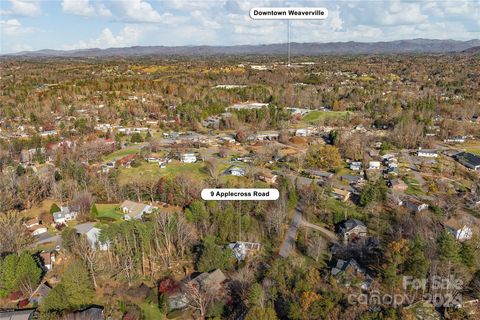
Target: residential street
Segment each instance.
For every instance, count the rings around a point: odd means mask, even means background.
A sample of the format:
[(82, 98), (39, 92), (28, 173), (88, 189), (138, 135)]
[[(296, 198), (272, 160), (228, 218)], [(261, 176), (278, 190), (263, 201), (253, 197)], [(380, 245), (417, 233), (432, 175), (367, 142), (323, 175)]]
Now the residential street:
[(294, 217), (293, 217), (285, 238), (280, 248), (279, 255), (285, 258), (287, 258), (295, 248), (295, 244), (299, 226), (300, 227), (306, 227), (314, 229), (318, 231), (328, 240), (333, 243), (337, 243), (338, 239), (336, 235), (331, 231), (321, 226), (316, 225), (308, 222), (303, 219), (303, 215), (299, 208), (296, 208)]

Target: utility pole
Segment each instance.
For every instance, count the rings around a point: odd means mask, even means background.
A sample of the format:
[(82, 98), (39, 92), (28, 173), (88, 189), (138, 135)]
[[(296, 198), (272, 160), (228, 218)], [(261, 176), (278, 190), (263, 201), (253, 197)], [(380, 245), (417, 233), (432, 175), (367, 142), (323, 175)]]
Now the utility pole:
[(287, 33), (288, 51), (288, 67), (292, 66), (291, 65), (291, 52), (290, 35), (290, 19), (288, 19), (287, 22)]

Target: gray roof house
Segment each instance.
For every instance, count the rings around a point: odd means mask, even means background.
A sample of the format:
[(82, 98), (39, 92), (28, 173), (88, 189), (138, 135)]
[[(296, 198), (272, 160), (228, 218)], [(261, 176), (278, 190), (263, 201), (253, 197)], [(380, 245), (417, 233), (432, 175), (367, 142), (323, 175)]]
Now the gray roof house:
[(373, 281), (373, 279), (367, 274), (365, 269), (360, 266), (355, 259), (344, 260), (338, 259), (336, 265), (331, 269), (331, 274), (336, 277), (340, 277), (344, 278), (345, 282), (344, 281), (345, 286), (349, 287), (352, 281), (352, 277), (361, 279), (360, 288), (364, 290), (369, 289)]
[(150, 205), (132, 201), (128, 200), (125, 200), (120, 206), (121, 211), (124, 215), (124, 220), (141, 219), (142, 219), (143, 214), (147, 213), (151, 213), (155, 207)]
[(78, 214), (75, 210), (72, 209), (67, 206), (62, 206), (58, 212), (53, 213), (53, 219), (56, 224), (64, 224), (68, 221), (76, 219)]
[(108, 250), (109, 246), (109, 242), (104, 243), (100, 241), (100, 235), (101, 229), (94, 227), (95, 223), (86, 223), (78, 225), (74, 227), (76, 230), (77, 234), (84, 235), (85, 235), (86, 238), (92, 249), (96, 250), (97, 249), (104, 251)]
[(466, 167), (473, 170), (480, 171), (480, 156), (478, 156), (474, 154), (466, 152), (462, 152), (456, 155), (455, 156), (456, 160)]
[(234, 176), (245, 176), (245, 169), (235, 166), (233, 166), (229, 168), (225, 171), (226, 174)]
[(34, 309), (30, 309), (28, 310), (24, 310), (4, 311), (0, 311), (0, 320), (29, 320), (33, 319), (33, 314), (35, 310)]
[(29, 302), (33, 304), (34, 303), (41, 303), (44, 299), (50, 292), (52, 289), (48, 283), (46, 282), (42, 282), (35, 290), (31, 295), (29, 299)]

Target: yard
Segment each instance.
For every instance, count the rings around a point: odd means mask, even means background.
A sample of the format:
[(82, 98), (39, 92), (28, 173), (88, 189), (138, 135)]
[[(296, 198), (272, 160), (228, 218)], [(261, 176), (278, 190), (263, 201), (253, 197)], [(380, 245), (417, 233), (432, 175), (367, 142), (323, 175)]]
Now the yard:
[(98, 213), (97, 218), (102, 219), (106, 219), (105, 218), (114, 220), (118, 220), (122, 219), (123, 215), (118, 211), (119, 204), (96, 204), (96, 209), (97, 207)]
[(410, 176), (405, 176), (404, 178), (403, 176), (403, 180), (408, 186), (408, 187), (405, 193), (410, 195), (419, 196), (425, 195), (425, 193), (421, 188), (419, 183), (417, 180)]
[(119, 180), (118, 180), (120, 184), (125, 184), (131, 181), (136, 181), (140, 180), (147, 181), (153, 179), (158, 179), (161, 177), (172, 177), (183, 173), (187, 173), (198, 178), (204, 178), (205, 174), (202, 170), (204, 166), (203, 162), (191, 163), (182, 163), (175, 161), (168, 163), (165, 168), (160, 168), (158, 164), (154, 163), (142, 163), (139, 167), (124, 168), (120, 169)]
[(38, 218), (42, 212), (50, 212), (50, 209), (54, 201), (50, 199), (46, 199), (36, 206), (22, 212), (22, 216), (26, 218)]
[(130, 147), (124, 148), (116, 151), (104, 157), (104, 161), (107, 162), (114, 160), (118, 158), (121, 158), (128, 155), (141, 152), (140, 151), (140, 148), (136, 146), (132, 146)]
[(350, 113), (347, 111), (313, 111), (309, 113), (302, 119), (302, 120), (309, 123), (314, 123), (320, 120), (323, 120), (327, 118), (344, 118)]
[(466, 151), (480, 156), (480, 147), (476, 148), (467, 148)]
[(160, 311), (157, 304), (154, 304), (145, 302), (139, 305), (142, 310), (144, 317), (145, 320), (155, 320), (164, 319), (164, 317)]

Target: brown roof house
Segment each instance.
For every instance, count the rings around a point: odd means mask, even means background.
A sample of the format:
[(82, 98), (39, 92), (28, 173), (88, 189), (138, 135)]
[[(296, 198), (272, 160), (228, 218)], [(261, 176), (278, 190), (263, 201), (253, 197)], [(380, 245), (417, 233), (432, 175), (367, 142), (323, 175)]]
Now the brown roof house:
[(367, 228), (363, 222), (356, 219), (348, 219), (341, 223), (337, 226), (337, 230), (340, 237), (345, 241), (353, 241), (367, 236)]
[(349, 191), (337, 188), (332, 188), (332, 195), (334, 198), (343, 202), (347, 201), (350, 197), (351, 196), (351, 192)]
[(168, 295), (169, 303), (170, 310), (177, 310), (186, 308), (189, 304), (192, 298), (192, 296), (200, 294), (209, 294), (217, 299), (225, 297), (225, 289), (224, 285), (227, 279), (223, 272), (219, 269), (214, 270), (209, 272), (205, 272), (195, 276), (182, 280), (181, 283), (177, 283), (171, 282), (173, 284), (165, 286), (170, 288), (164, 292)]
[(44, 270), (47, 271), (51, 270), (56, 260), (57, 251), (53, 250), (54, 251), (44, 251), (39, 254), (41, 261), (43, 265)]
[(278, 179), (278, 176), (269, 172), (262, 172), (257, 174), (257, 178), (260, 180), (269, 184), (276, 184)]

